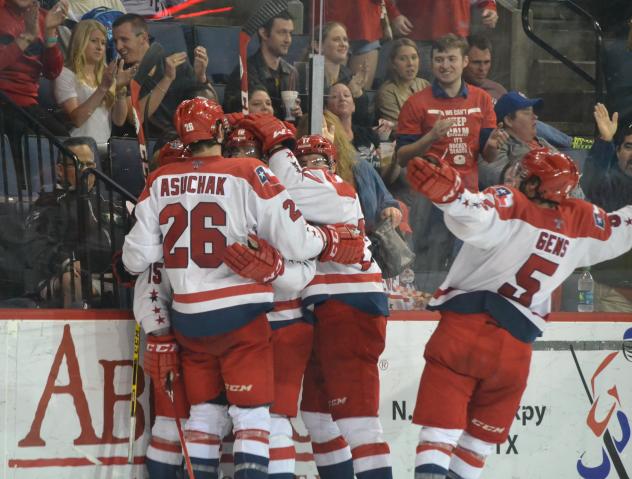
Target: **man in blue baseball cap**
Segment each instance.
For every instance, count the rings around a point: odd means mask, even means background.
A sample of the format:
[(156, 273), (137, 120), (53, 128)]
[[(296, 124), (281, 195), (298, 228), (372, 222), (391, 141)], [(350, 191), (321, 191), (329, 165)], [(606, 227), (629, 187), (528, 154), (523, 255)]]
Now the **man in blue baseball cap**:
[(499, 148), (496, 159), (493, 163), (479, 162), (479, 188), (484, 188), (501, 183), (502, 172), (522, 159), (526, 153), (534, 149), (547, 148), (553, 152), (558, 150), (543, 138), (537, 136), (536, 127), (538, 117), (536, 113), (544, 102), (540, 98), (530, 99), (518, 91), (510, 91), (499, 98), (494, 107), (499, 127), (504, 129), (509, 135), (509, 139)]

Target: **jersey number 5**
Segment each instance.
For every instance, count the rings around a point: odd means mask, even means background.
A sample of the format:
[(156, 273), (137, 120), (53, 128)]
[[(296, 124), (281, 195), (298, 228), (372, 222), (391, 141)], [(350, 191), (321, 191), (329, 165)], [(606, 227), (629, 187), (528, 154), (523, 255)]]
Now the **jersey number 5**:
[[(190, 257), (196, 265), (202, 268), (218, 268), (222, 263), (223, 252), (226, 247), (226, 236), (215, 227), (226, 225), (226, 213), (217, 203), (207, 202), (200, 202), (189, 213), (181, 203), (174, 203), (166, 206), (160, 213), (159, 217), (160, 225), (166, 225), (172, 217), (173, 223), (164, 237), (163, 243), (164, 261), (166, 268), (186, 268)], [(178, 240), (187, 229), (189, 229), (190, 243), (188, 247), (174, 247)], [(213, 226), (208, 227), (207, 218)]]
[(498, 293), (506, 297), (514, 300), (527, 307), (530, 306), (534, 295), (540, 290), (541, 284), (539, 280), (533, 277), (533, 272), (539, 272), (548, 276), (552, 276), (560, 265), (548, 260), (536, 254), (532, 254), (516, 274), (515, 283), (525, 291), (521, 294), (517, 296), (518, 289), (510, 283), (505, 283), (499, 288)]

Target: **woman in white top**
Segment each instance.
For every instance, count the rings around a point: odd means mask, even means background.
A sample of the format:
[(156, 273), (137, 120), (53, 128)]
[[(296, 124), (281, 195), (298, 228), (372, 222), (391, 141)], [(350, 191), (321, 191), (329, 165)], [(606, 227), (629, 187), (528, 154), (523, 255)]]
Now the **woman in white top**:
[(97, 144), (107, 143), (111, 133), (111, 121), (120, 126), (124, 124), (128, 112), (127, 93), (126, 87), (116, 88), (117, 65), (115, 61), (106, 66), (105, 62), (106, 42), (106, 31), (104, 26), (95, 20), (82, 20), (75, 26), (71, 38), (67, 65), (55, 81), (54, 91), (57, 102), (69, 117), (72, 124), (71, 136), (86, 136), (94, 138)]

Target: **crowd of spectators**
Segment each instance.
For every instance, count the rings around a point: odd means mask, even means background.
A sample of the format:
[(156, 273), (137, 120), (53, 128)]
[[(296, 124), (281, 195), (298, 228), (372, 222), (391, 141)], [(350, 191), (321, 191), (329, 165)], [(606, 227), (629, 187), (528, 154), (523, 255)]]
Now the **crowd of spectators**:
[[(506, 173), (532, 148), (569, 149), (586, 140), (574, 138), (538, 120), (539, 99), (530, 99), (490, 79), (493, 47), (485, 31), (494, 28), (498, 20), (495, 0), (452, 0), (439, 3), (432, 0), (325, 1), (325, 25), (302, 60), (312, 51), (324, 55), (324, 122), (331, 130), (338, 152), (338, 174), (357, 189), (369, 234), (386, 218), (398, 227), (404, 210), (412, 227), (411, 247), (416, 254), (417, 286), (431, 292), (461, 244), (449, 233), (438, 210), (406, 186), (405, 167), (412, 157), (426, 155), (443, 158), (460, 171), (468, 188), (477, 189), (500, 183)], [(171, 116), (182, 100), (199, 96), (220, 99), (207, 73), (210, 58), (204, 45), (190, 45), (190, 54), (185, 51), (170, 53), (149, 35), (148, 16), (172, 4), (156, 2), (148, 12), (131, 2), (115, 0), (83, 2), (60, 0), (46, 11), (34, 0), (7, 0), (0, 8), (0, 91), (42, 123), (56, 137), (88, 137), (103, 147), (116, 134), (134, 135), (139, 120), (146, 136), (161, 145), (176, 138)], [(251, 113), (271, 113), (282, 119), (291, 118), (305, 132), (309, 107), (302, 94), (292, 103), (284, 102), (284, 92), (307, 92), (306, 78), (286, 59), (292, 43), (294, 20), (286, 11), (268, 21), (257, 32), (259, 47), (247, 62), (249, 86), (248, 108)], [(608, 165), (607, 181), (625, 182), (625, 129), (620, 129), (621, 143), (603, 131), (617, 128), (611, 119), (608, 128), (600, 106), (596, 113), (600, 134), (585, 168), (591, 172), (596, 163)], [(223, 102), (226, 112), (242, 111), (239, 66), (227, 77)], [(58, 108), (55, 114), (38, 104), (38, 89), (41, 76), (51, 80)], [(26, 125), (18, 118), (3, 125), (15, 155), (20, 155)], [(622, 205), (610, 204), (602, 182), (596, 180), (587, 187), (587, 174), (583, 183), (588, 198), (609, 209)], [(98, 6), (122, 12), (110, 26), (82, 17)], [(387, 78), (377, 83), (381, 43), (392, 34), (395, 38), (385, 59)], [(481, 9), (479, 33), (471, 34), (471, 8)], [(141, 84), (137, 106), (132, 104), (132, 79)], [(107, 62), (106, 52), (110, 41), (119, 56)], [(437, 271), (437, 278), (424, 282), (422, 272)], [(58, 35), (62, 28), (72, 28), (71, 36)]]

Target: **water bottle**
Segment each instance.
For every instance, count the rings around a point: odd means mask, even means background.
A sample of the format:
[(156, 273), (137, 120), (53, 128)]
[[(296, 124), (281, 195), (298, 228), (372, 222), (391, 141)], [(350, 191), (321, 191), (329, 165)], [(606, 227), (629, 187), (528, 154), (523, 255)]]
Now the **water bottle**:
[(594, 288), (594, 280), (589, 270), (587, 268), (581, 275), (578, 281), (578, 312), (593, 312), (594, 310), (593, 298)]

